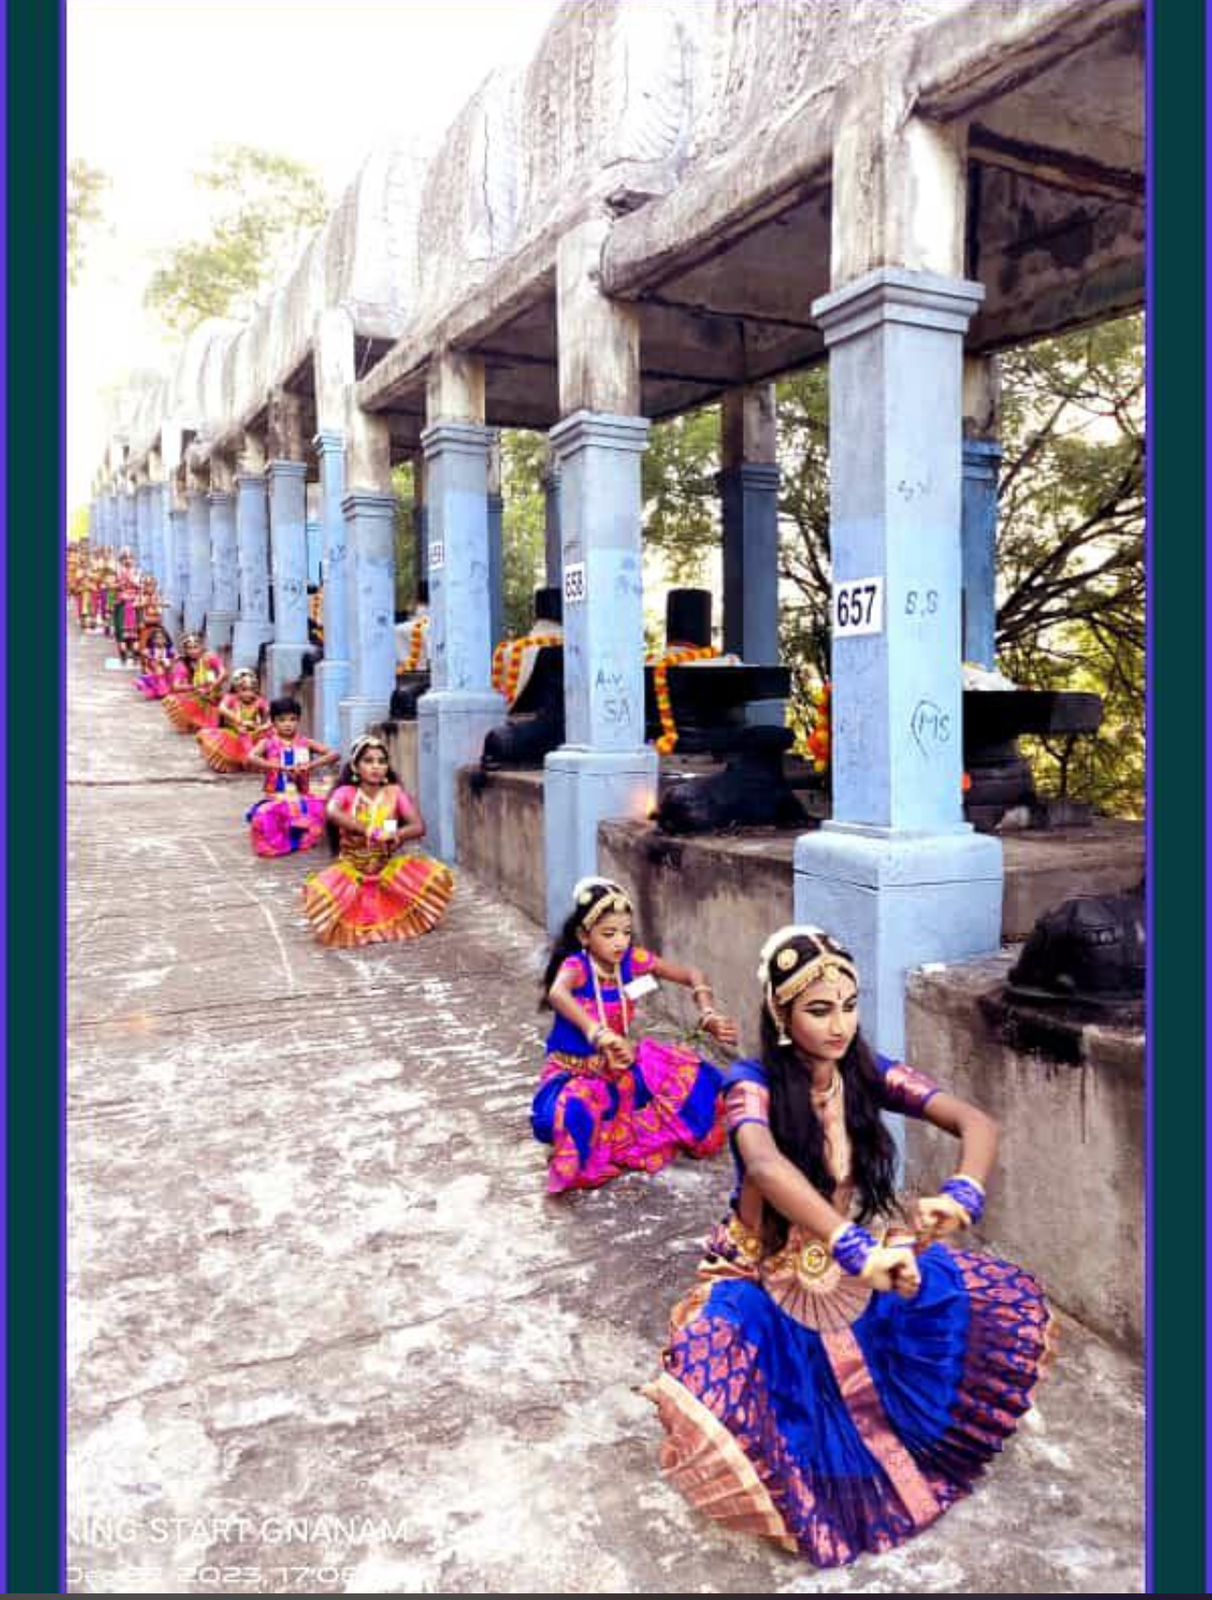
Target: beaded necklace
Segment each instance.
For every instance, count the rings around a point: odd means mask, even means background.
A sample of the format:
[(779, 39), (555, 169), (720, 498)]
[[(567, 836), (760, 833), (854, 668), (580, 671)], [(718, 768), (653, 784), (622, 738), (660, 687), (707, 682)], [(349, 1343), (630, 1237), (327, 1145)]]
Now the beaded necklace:
[[(599, 1021), (603, 1029), (609, 1029), (596, 963), (587, 950), (586, 957), (590, 969), (593, 994)], [(612, 975), (619, 997), (621, 1016), (621, 1030), (623, 1038), (627, 1036), (631, 1019), (628, 1010), (627, 997), (622, 983), (621, 966), (616, 966)]]

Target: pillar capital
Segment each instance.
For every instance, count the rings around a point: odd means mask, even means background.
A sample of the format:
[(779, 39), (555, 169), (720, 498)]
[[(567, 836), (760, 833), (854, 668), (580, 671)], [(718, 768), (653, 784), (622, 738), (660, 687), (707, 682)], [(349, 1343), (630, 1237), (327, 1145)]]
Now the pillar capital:
[(222, 509), (232, 504), (234, 498), (232, 492), (225, 490), (210, 490), (206, 496), (210, 507)]
[(350, 490), (341, 499), (341, 511), (346, 518), (365, 515), (385, 515), (394, 517), (397, 505), (396, 497), (392, 494), (382, 491), (360, 490)]
[(323, 454), (344, 451), (346, 444), (346, 435), (343, 429), (325, 428), (320, 430), (314, 435), (313, 442), (314, 447), (319, 454)]
[(237, 493), (264, 489), (266, 484), (266, 473), (262, 471), (243, 470), (237, 472), (234, 477), (234, 481)]
[(560, 462), (572, 454), (588, 446), (639, 453), (646, 449), (650, 428), (649, 420), (640, 416), (603, 413), (580, 410), (565, 418), (551, 429), (548, 436)]
[(429, 460), (441, 453), (459, 453), (486, 456), (492, 440), (493, 430), (482, 424), (467, 422), (439, 421), (425, 428), (420, 435), (425, 457)]
[(810, 312), (822, 329), (826, 346), (832, 347), (888, 322), (962, 335), (984, 298), (984, 287), (979, 282), (898, 267), (880, 267), (813, 301)]
[(965, 439), (962, 446), (963, 475), (965, 479), (989, 480), (996, 482), (1003, 454), (1002, 446), (993, 440)]
[(745, 462), (726, 467), (715, 475), (716, 489), (722, 489), (731, 483), (737, 483), (747, 489), (772, 491), (777, 492), (781, 482), (780, 468), (776, 464), (761, 462)]
[(287, 480), (293, 479), (305, 483), (307, 472), (306, 462), (287, 459), (281, 459), (275, 458), (268, 461), (266, 469), (266, 476), (271, 482), (276, 479)]

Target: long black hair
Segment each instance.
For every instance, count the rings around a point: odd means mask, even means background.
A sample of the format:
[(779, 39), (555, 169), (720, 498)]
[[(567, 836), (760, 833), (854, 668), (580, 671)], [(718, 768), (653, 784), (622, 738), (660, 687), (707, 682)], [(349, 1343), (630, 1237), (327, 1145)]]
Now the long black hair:
[[(332, 792), (343, 786), (358, 786), (359, 780), (353, 760), (347, 759), (342, 766)], [(340, 828), (334, 821), (326, 819), (326, 835), (332, 855), (338, 855), (340, 847)], [(400, 780), (391, 764), (389, 755), (385, 784), (399, 784)], [(388, 754), (388, 747), (385, 740), (377, 740), (373, 741)]]
[[(812, 1075), (791, 1044), (779, 1044), (779, 1030), (765, 1005), (761, 1012), (761, 1061), (770, 1085), (770, 1129), (779, 1151), (796, 1166), (824, 1198), (831, 1201), (838, 1185), (826, 1163), (823, 1130), (812, 1102)], [(858, 1030), (839, 1066), (843, 1084), (845, 1123), (851, 1149), (851, 1176), (860, 1202), (859, 1221), (864, 1222), (891, 1207), (895, 1197), (895, 1146), (880, 1116), (880, 1076), (872, 1051)], [(788, 1220), (776, 1212), (780, 1235), (785, 1238)]]

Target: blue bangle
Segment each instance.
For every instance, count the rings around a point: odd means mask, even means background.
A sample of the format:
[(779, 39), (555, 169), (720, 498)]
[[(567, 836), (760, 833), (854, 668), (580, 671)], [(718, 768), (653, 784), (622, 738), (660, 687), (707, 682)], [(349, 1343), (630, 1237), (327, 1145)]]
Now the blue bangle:
[(868, 1231), (852, 1223), (837, 1238), (832, 1247), (833, 1258), (846, 1274), (857, 1277), (861, 1274), (872, 1251), (876, 1248), (876, 1240)]
[(942, 1187), (941, 1193), (947, 1195), (963, 1207), (968, 1214), (972, 1225), (976, 1225), (982, 1220), (985, 1209), (985, 1198), (975, 1183), (961, 1176), (950, 1178)]

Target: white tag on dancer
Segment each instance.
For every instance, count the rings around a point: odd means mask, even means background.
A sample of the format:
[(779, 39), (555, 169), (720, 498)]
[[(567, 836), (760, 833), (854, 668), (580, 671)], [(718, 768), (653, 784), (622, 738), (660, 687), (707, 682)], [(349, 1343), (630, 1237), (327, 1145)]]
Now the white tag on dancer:
[(651, 974), (645, 974), (635, 978), (623, 986), (623, 992), (629, 999), (636, 1000), (647, 994), (658, 990), (658, 984), (656, 978)]

